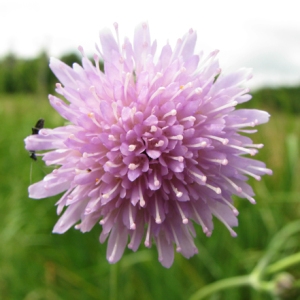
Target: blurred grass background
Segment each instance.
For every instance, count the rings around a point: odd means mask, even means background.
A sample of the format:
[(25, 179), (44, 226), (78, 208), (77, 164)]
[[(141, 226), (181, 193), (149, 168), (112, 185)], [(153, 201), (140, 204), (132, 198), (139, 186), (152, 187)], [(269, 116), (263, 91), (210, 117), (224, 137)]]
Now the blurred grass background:
[[(300, 88), (282, 88), (280, 89), (266, 89), (256, 92), (253, 99), (247, 106), (267, 110), (271, 115), (270, 122), (259, 127), (259, 132), (251, 136), (255, 142), (266, 144), (256, 158), (265, 161), (268, 167), (274, 170), (274, 176), (264, 176), (260, 182), (251, 180), (256, 196), (257, 204), (253, 206), (246, 199), (236, 199), (235, 203), (240, 212), (239, 218), (238, 237), (233, 239), (224, 226), (215, 219), (215, 229), (211, 237), (207, 238), (198, 227), (196, 243), (200, 253), (188, 260), (176, 253), (174, 265), (169, 269), (163, 268), (158, 261), (156, 248), (148, 249), (142, 245), (136, 254), (127, 249), (120, 262), (112, 266), (106, 260), (106, 244), (102, 245), (97, 241), (102, 227), (96, 226), (91, 232), (83, 234), (73, 228), (63, 235), (51, 234), (52, 229), (58, 218), (54, 205), (58, 197), (42, 200), (33, 200), (28, 198), (27, 189), (30, 184), (42, 179), (45, 174), (49, 172), (40, 159), (36, 162), (30, 159), (28, 154), (24, 149), (24, 138), (31, 133), (31, 129), (39, 118), (45, 118), (45, 127), (53, 128), (65, 123), (48, 103), (45, 90), (36, 90), (32, 93), (0, 93), (0, 186), (0, 299), (52, 300), (69, 299), (187, 299), (200, 288), (221, 279), (250, 273), (263, 254), (270, 240), (280, 229), (300, 216), (299, 152), (300, 108)], [(278, 299), (249, 288), (242, 287), (221, 292), (206, 299), (255, 300)], [(299, 235), (290, 238), (276, 258), (279, 259), (300, 251)], [(300, 288), (295, 287), (281, 299), (300, 299)], [(299, 280), (300, 276), (299, 265), (286, 270)]]

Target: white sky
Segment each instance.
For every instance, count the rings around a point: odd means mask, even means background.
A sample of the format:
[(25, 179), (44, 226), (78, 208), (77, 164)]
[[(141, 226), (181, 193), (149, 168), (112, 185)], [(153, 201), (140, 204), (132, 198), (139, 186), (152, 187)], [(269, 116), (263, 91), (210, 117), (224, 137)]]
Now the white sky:
[(207, 52), (214, 49), (220, 49), (219, 58), (220, 64), (224, 72), (237, 69), (241, 67), (252, 67), (254, 71), (254, 77), (250, 82), (252, 87), (258, 87), (264, 85), (273, 85), (300, 84), (300, 2), (296, 0), (204, 0), (187, 0), (183, 1), (171, 0), (135, 0), (87, 0), (83, 1), (71, 0), (0, 0), (0, 57), (11, 52), (23, 57), (32, 57), (44, 49), (52, 56), (59, 56), (64, 53), (77, 50), (78, 45), (82, 45), (86, 53), (93, 53), (97, 42), (99, 30), (105, 27), (113, 28), (112, 23), (118, 22), (121, 36), (127, 36), (132, 39), (135, 25), (143, 21), (148, 21), (152, 39), (158, 39), (158, 50), (169, 40), (170, 44), (174, 45), (177, 39), (191, 28), (195, 29), (198, 34), (197, 50), (203, 49)]

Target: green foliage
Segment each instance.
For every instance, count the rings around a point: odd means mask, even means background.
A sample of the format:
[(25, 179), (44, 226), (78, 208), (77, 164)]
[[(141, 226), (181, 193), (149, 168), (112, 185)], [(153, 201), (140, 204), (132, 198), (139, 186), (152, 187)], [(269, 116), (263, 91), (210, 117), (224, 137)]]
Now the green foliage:
[[(0, 60), (0, 93), (13, 94), (17, 94), (24, 93), (29, 94), (33, 93), (42, 94), (48, 93), (53, 91), (57, 80), (53, 74), (49, 67), (49, 58), (45, 52), (42, 52), (37, 58), (31, 59), (25, 59), (17, 58), (12, 53)], [(68, 65), (71, 66), (75, 63), (81, 64), (81, 57), (74, 53), (70, 53), (62, 56), (60, 59)], [(101, 63), (100, 67), (103, 71), (103, 66)]]
[[(29, 300), (94, 299), (128, 299), (132, 300), (173, 299), (187, 299), (202, 287), (219, 280), (235, 276), (249, 274), (266, 253), (270, 241), (280, 229), (300, 217), (300, 187), (297, 181), (297, 175), (300, 171), (299, 150), (300, 117), (270, 108), (272, 117), (269, 123), (261, 126), (258, 133), (252, 136), (255, 143), (265, 143), (257, 158), (265, 161), (274, 172), (274, 176), (266, 176), (259, 182), (251, 181), (255, 192), (257, 204), (254, 206), (244, 199), (236, 199), (235, 203), (240, 212), (239, 218), (238, 237), (233, 239), (224, 226), (216, 220), (212, 237), (208, 238), (197, 228), (196, 244), (200, 253), (189, 260), (176, 253), (174, 265), (169, 269), (163, 268), (157, 260), (156, 248), (146, 249), (143, 245), (136, 253), (126, 250), (124, 256), (116, 266), (109, 265), (105, 258), (106, 244), (102, 245), (97, 241), (102, 227), (96, 226), (91, 232), (83, 234), (73, 228), (63, 235), (55, 235), (50, 232), (58, 218), (54, 205), (58, 197), (37, 201), (28, 198), (27, 191), (28, 185), (42, 179), (45, 174), (51, 172), (39, 158), (37, 162), (30, 160), (29, 155), (24, 149), (23, 139), (31, 133), (31, 128), (39, 118), (44, 118), (46, 127), (62, 126), (65, 122), (51, 108), (45, 96), (17, 94), (13, 96), (0, 96), (0, 115), (2, 123), (0, 129), (0, 200), (0, 294), (2, 300), (21, 299)], [(264, 292), (247, 287), (241, 287), (221, 291), (207, 299), (234, 300), (260, 300), (277, 299)], [(285, 241), (284, 246), (271, 258), (273, 263), (300, 251), (299, 233)], [(300, 299), (299, 282), (283, 299)], [(299, 267), (289, 264), (284, 270), (299, 280), (300, 276)], [(266, 102), (260, 103), (255, 94), (254, 99), (257, 108), (266, 107)], [(266, 280), (273, 280), (277, 273), (268, 273)], [(27, 68), (26, 64), (22, 64), (18, 68)], [(16, 62), (11, 57), (11, 64)]]
[(295, 87), (286, 87), (268, 88), (264, 88), (253, 93), (253, 100), (244, 104), (245, 107), (262, 107), (268, 109), (268, 110), (273, 109), (285, 112), (291, 114), (300, 114), (300, 85)]

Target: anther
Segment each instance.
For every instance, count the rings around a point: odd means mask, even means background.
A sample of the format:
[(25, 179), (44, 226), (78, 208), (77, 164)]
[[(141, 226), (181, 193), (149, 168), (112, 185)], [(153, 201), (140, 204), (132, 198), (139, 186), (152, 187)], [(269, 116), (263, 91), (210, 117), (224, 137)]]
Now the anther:
[(182, 219), (182, 223), (184, 224), (188, 224), (188, 219), (183, 212), (183, 211), (180, 206), (178, 202), (176, 200), (176, 204)]
[(177, 136), (173, 136), (169, 137), (169, 139), (174, 140), (183, 140), (183, 136), (181, 135), (175, 135)]
[(164, 92), (166, 88), (165, 87), (161, 87), (157, 89), (152, 95), (149, 100), (149, 103), (156, 97), (160, 94)]
[(150, 129), (150, 132), (156, 132), (157, 131), (157, 127), (153, 125), (152, 125)]
[(178, 190), (171, 182), (171, 186), (174, 192), (178, 198), (182, 197), (183, 193), (179, 191)]
[(155, 221), (157, 224), (161, 224), (162, 222), (159, 212), (157, 201), (157, 198), (155, 198), (155, 211), (156, 215), (155, 217)]
[(211, 185), (206, 183), (205, 186), (206, 186), (212, 190), (215, 191), (216, 194), (221, 194), (222, 192), (220, 188), (219, 187), (215, 187)]
[(227, 138), (222, 138), (215, 136), (210, 135), (206, 135), (205, 137), (215, 140), (219, 141), (220, 142), (224, 145), (227, 145), (229, 141)]
[(77, 224), (73, 227), (78, 230), (81, 228), (81, 224)]
[(110, 134), (108, 137), (109, 140), (112, 141), (116, 141), (117, 140), (114, 136)]
[(174, 156), (169, 156), (169, 158), (170, 158), (177, 161), (182, 162), (184, 161), (184, 158), (181, 156), (176, 156), (178, 157)]
[(163, 118), (165, 118), (169, 116), (175, 116), (177, 113), (178, 112), (174, 109), (172, 109), (172, 110), (164, 115)]
[(191, 122), (195, 122), (196, 118), (193, 116), (188, 116), (190, 117), (186, 117), (180, 120), (180, 122), (188, 121)]
[(165, 141), (161, 140), (155, 144), (155, 147), (162, 147), (164, 144), (164, 142)]
[(136, 164), (130, 163), (128, 167), (130, 170), (136, 170), (134, 169), (138, 168), (139, 164)]
[(136, 149), (136, 145), (129, 145), (128, 150), (131, 152), (135, 150)]

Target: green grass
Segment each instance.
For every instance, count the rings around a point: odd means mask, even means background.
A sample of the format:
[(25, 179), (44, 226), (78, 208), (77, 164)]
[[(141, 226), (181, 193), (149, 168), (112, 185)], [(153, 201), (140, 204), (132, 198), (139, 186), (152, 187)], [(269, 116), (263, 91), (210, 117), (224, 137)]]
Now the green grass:
[[(280, 229), (300, 217), (300, 186), (296, 179), (300, 171), (299, 154), (300, 117), (276, 111), (271, 112), (272, 116), (271, 121), (267, 124), (260, 126), (259, 133), (252, 136), (256, 142), (262, 142), (266, 145), (260, 152), (257, 158), (265, 161), (274, 172), (274, 176), (266, 176), (259, 182), (251, 181), (256, 193), (257, 204), (253, 206), (244, 199), (236, 199), (236, 205), (240, 212), (239, 218), (238, 237), (233, 239), (224, 226), (215, 219), (215, 229), (211, 238), (206, 238), (198, 227), (196, 243), (200, 253), (189, 260), (176, 253), (174, 265), (169, 269), (163, 268), (158, 261), (155, 247), (149, 250), (141, 246), (137, 253), (127, 250), (120, 262), (113, 266), (109, 265), (106, 260), (106, 245), (99, 244), (98, 239), (101, 230), (100, 226), (96, 226), (90, 233), (83, 234), (73, 228), (63, 235), (53, 235), (51, 231), (57, 219), (55, 204), (57, 197), (37, 201), (28, 198), (27, 189), (30, 184), (39, 180), (49, 171), (39, 160), (35, 163), (24, 149), (24, 138), (31, 133), (31, 128), (39, 118), (44, 117), (46, 127), (61, 126), (64, 122), (50, 106), (46, 97), (22, 95), (18, 96), (0, 96), (0, 115), (1, 119), (0, 136), (0, 243), (0, 298), (4, 300), (19, 299), (33, 300), (48, 299), (167, 299), (187, 299), (200, 288), (218, 280), (235, 276), (248, 274), (265, 252), (269, 242)], [(268, 294), (248, 288), (239, 288), (223, 291), (208, 299), (244, 300), (251, 299), (259, 300), (272, 299)], [(275, 259), (283, 258), (300, 250), (299, 235), (287, 240), (282, 250)], [(293, 274), (296, 278), (300, 278), (300, 272), (295, 265), (286, 270)], [(285, 299), (300, 299), (295, 290)]]

